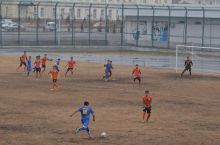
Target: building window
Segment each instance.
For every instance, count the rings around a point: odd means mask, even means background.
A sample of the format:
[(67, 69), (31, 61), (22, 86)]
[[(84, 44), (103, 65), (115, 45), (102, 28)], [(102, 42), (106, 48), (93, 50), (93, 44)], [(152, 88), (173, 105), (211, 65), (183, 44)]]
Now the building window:
[(72, 18), (76, 17), (74, 15), (74, 9), (70, 8), (69, 9), (69, 14)]
[(79, 9), (77, 9), (77, 18), (80, 19), (81, 15), (81, 10)]
[(143, 3), (146, 3), (146, 0), (143, 0)]
[(89, 17), (89, 9), (85, 9), (85, 17)]
[(103, 9), (101, 9), (101, 18), (104, 19), (105, 15), (105, 10)]
[(93, 19), (96, 19), (97, 17), (97, 10), (95, 9), (93, 9)]
[(40, 16), (43, 17), (44, 17), (44, 8), (41, 8)]

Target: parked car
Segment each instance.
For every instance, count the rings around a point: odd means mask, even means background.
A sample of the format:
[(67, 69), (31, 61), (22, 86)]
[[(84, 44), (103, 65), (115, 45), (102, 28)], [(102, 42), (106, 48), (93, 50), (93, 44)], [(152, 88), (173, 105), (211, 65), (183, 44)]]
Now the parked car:
[[(7, 29), (7, 31), (18, 31), (19, 27), (19, 25), (16, 23), (13, 23), (9, 24), (9, 25)], [(20, 25), (20, 32), (21, 31), (25, 31), (26, 30), (24, 26), (22, 25)]]
[[(3, 20), (1, 26), (3, 30), (10, 31), (18, 31), (18, 29), (19, 25), (17, 23), (10, 21), (6, 21), (4, 22)], [(20, 25), (20, 31), (25, 31), (26, 30), (24, 26)]]
[(55, 31), (56, 30), (55, 23), (56, 22), (47, 22), (45, 27), (45, 31)]

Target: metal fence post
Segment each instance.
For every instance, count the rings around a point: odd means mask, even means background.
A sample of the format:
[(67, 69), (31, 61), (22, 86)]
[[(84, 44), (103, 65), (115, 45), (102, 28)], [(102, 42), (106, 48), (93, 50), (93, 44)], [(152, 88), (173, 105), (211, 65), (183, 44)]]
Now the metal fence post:
[(39, 45), (39, 8), (40, 2), (38, 2), (37, 6), (36, 10), (37, 8), (36, 12), (37, 10), (36, 18), (37, 16), (36, 23), (36, 44)]
[(55, 32), (54, 37), (54, 44), (57, 45), (57, 7), (59, 3), (60, 2), (56, 2), (55, 7), (55, 16), (54, 20), (55, 24), (55, 29), (54, 34)]
[(184, 45), (187, 45), (187, 31), (188, 27), (187, 29), (188, 25), (188, 11), (187, 7), (184, 7), (185, 11), (185, 26), (184, 30), (185, 28), (184, 37)]
[(72, 13), (73, 11), (72, 16), (72, 46), (73, 44), (75, 49), (75, 2), (72, 7)]
[(124, 4), (122, 4), (122, 16), (121, 29), (121, 46), (123, 46), (124, 40), (123, 36), (124, 38)]
[(2, 0), (0, 3), (0, 42), (1, 48), (3, 44), (2, 43)]
[(139, 38), (140, 38), (139, 25), (139, 7), (140, 6), (136, 5), (137, 9), (137, 26), (136, 39), (136, 47), (138, 47)]
[(205, 9), (206, 8), (202, 7), (203, 15), (203, 19), (202, 32), (202, 46), (204, 46), (204, 36), (205, 34), (204, 33), (205, 29), (204, 31), (205, 27)]
[(169, 15), (168, 28), (168, 43), (167, 48), (170, 48), (170, 33), (171, 19), (171, 11), (170, 6), (167, 6), (169, 11)]
[(89, 47), (91, 44), (91, 10), (92, 4), (90, 2), (89, 11)]
[(108, 19), (107, 21), (108, 17), (107, 12), (108, 8), (108, 4), (106, 4), (105, 9), (105, 45), (107, 45), (107, 38), (108, 40), (107, 35), (107, 31), (108, 27), (107, 29), (108, 23)]
[(151, 39), (152, 43), (151, 46), (154, 47), (154, 28), (155, 14), (155, 10), (154, 6), (151, 6), (151, 7), (153, 11), (152, 23), (151, 34)]
[(21, 19), (20, 16), (21, 18), (20, 14), (20, 10), (21, 2), (19, 2), (18, 7), (18, 45), (20, 45), (20, 27)]

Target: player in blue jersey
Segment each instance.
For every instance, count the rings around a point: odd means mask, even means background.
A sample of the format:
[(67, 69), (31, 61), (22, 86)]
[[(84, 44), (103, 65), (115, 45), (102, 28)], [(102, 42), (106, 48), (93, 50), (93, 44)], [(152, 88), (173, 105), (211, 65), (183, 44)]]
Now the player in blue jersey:
[(26, 69), (27, 77), (29, 80), (30, 76), (30, 73), (32, 69), (32, 66), (31, 57), (30, 55), (26, 62)]
[(79, 107), (74, 113), (69, 116), (71, 117), (75, 115), (75, 114), (79, 112), (81, 113), (81, 117), (82, 127), (78, 128), (76, 128), (75, 133), (77, 133), (81, 131), (87, 131), (87, 132), (90, 138), (91, 136), (89, 128), (90, 116), (91, 113), (93, 117), (93, 121), (95, 121), (95, 117), (93, 109), (90, 107), (89, 106), (89, 102), (87, 101), (85, 101), (83, 106)]
[(59, 67), (61, 60), (62, 59), (58, 58), (54, 65), (55, 67), (56, 65), (57, 71), (61, 71), (59, 69)]
[(109, 59), (107, 62), (108, 63), (104, 65), (105, 69), (105, 76), (104, 74), (103, 79), (105, 79), (105, 81), (108, 81), (111, 76), (113, 67), (112, 68), (112, 63)]

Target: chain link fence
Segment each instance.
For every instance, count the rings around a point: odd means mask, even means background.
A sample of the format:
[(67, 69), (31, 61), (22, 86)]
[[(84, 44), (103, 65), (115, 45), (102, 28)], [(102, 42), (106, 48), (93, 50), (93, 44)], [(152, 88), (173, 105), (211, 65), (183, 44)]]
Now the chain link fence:
[(121, 46), (163, 48), (175, 48), (176, 44), (216, 47), (220, 46), (220, 7), (201, 7), (170, 6), (161, 6), (112, 4), (85, 3), (43, 2), (32, 1), (24, 2), (11, 2), (2, 0), (0, 3), (0, 46), (52, 46), (67, 45), (75, 47), (78, 46)]

